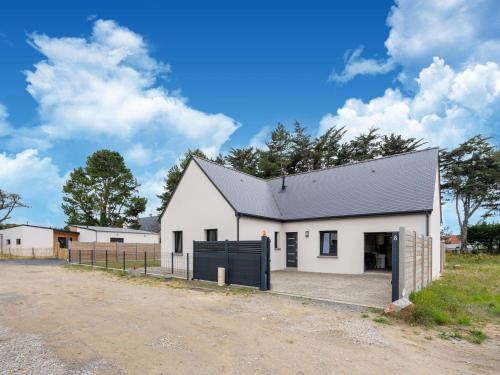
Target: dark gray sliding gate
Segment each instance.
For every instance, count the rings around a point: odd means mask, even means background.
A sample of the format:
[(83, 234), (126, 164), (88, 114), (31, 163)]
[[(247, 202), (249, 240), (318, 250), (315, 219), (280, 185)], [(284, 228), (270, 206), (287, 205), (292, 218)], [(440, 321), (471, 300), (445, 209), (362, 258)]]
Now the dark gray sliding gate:
[(217, 281), (219, 267), (225, 268), (225, 278), (227, 284), (236, 284), (259, 287), (262, 290), (270, 290), (270, 241), (268, 237), (262, 237), (260, 241), (193, 241), (193, 279), (213, 281)]

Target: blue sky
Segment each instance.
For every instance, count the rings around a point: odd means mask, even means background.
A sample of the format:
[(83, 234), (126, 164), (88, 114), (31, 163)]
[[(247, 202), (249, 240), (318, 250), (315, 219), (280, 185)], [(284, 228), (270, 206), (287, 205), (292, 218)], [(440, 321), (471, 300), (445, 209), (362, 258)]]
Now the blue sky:
[[(0, 188), (21, 193), (31, 208), (16, 211), (14, 221), (59, 226), (64, 224), (60, 190), (68, 172), (83, 164), (90, 153), (104, 147), (120, 151), (142, 185), (141, 193), (149, 198), (148, 212), (153, 212), (157, 204), (155, 194), (160, 191), (165, 172), (187, 148), (200, 147), (211, 153), (262, 142), (262, 136), (279, 121), (289, 125), (297, 119), (315, 135), (334, 125), (347, 127), (349, 136), (354, 136), (372, 126), (409, 136), (424, 137), (431, 146), (452, 147), (475, 133), (491, 135), (497, 142), (500, 108), (500, 13), (494, 1), (472, 1), (437, 2), (400, 0), (396, 3), (391, 1), (283, 2), (205, 2), (106, 2), (88, 1), (77, 6), (70, 2), (2, 3), (0, 9)], [(445, 208), (446, 225), (456, 228), (452, 210)]]

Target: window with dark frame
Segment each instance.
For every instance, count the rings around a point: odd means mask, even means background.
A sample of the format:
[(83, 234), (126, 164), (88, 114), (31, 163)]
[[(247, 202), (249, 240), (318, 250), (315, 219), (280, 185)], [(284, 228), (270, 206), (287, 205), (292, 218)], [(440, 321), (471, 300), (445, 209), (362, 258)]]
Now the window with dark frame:
[(174, 252), (180, 254), (184, 251), (183, 250), (182, 231), (174, 231)]
[(17, 238), (19, 239), (16, 239), (16, 245), (21, 245), (21, 239)]
[(110, 243), (124, 243), (124, 238), (117, 238), (111, 237), (110, 239)]
[(320, 231), (320, 256), (337, 256), (338, 252), (338, 236), (337, 231)]
[(217, 241), (218, 233), (217, 234), (217, 229), (207, 229), (206, 232), (206, 241)]
[(279, 249), (279, 232), (274, 232), (274, 249), (277, 250)]

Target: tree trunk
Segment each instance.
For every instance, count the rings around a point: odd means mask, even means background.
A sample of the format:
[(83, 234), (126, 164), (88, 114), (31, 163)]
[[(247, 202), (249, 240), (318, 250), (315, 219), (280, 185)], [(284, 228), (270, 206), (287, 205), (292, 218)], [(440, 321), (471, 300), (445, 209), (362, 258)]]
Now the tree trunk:
[(461, 241), (460, 252), (462, 253), (466, 251), (467, 249), (467, 244), (468, 224), (468, 218), (465, 213), (464, 215), (463, 224), (461, 230)]

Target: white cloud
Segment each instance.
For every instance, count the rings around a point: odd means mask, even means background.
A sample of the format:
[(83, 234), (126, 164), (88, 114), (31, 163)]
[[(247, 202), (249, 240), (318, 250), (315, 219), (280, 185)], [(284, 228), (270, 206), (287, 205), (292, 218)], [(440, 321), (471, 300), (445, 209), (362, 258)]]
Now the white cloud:
[(153, 160), (153, 152), (150, 148), (145, 148), (142, 144), (138, 143), (128, 150), (127, 150), (125, 154), (125, 158), (129, 161), (137, 165), (145, 165), (150, 164)]
[(497, 0), (483, 0), (479, 1), (461, 0), (431, 1), (425, 0), (396, 0), (396, 4), (392, 7), (386, 22), (391, 29), (385, 43), (387, 58), (382, 60), (366, 59), (361, 56), (362, 48), (357, 49), (345, 59), (345, 67), (343, 73), (339, 74), (333, 72), (328, 80), (344, 82), (364, 73), (370, 75), (387, 73), (399, 64), (405, 73), (401, 77), (415, 75), (424, 67), (431, 63), (434, 56), (438, 56), (444, 59), (453, 69), (460, 69), (465, 64), (473, 64), (500, 61), (500, 41), (498, 37), (498, 24), (500, 24), (500, 13)]
[(168, 172), (168, 168), (160, 168), (156, 173), (152, 174), (147, 174), (139, 178), (141, 185), (139, 188), (139, 194), (147, 198), (148, 199), (146, 210), (144, 214), (146, 215), (151, 214), (156, 215), (157, 213), (156, 209), (160, 206), (160, 199), (156, 196), (163, 192), (163, 188), (165, 184), (164, 180)]
[(469, 65), (460, 71), (456, 71), (439, 58), (434, 58), (432, 64), (421, 71), (416, 79), (417, 91), (414, 96), (407, 96), (398, 89), (387, 89), (383, 96), (377, 97), (365, 102), (359, 99), (350, 98), (335, 114), (327, 114), (321, 119), (319, 132), (322, 133), (331, 126), (347, 126), (348, 136), (352, 137), (366, 131), (371, 127), (380, 128), (382, 133), (397, 133), (424, 139), (434, 146), (444, 146), (456, 144), (468, 136), (481, 132), (495, 134), (494, 125), (488, 125), (488, 119), (500, 102), (500, 67), (495, 63)]
[(12, 129), (8, 120), (8, 114), (7, 107), (0, 103), (0, 137), (10, 134)]
[(253, 147), (256, 149), (266, 150), (267, 149), (266, 140), (270, 132), (270, 128), (269, 126), (265, 126), (256, 133), (251, 139), (248, 145), (249, 147)]
[(330, 81), (344, 83), (349, 81), (358, 75), (369, 75), (384, 74), (390, 71), (394, 68), (394, 63), (392, 59), (383, 60), (367, 59), (361, 57), (364, 48), (361, 46), (352, 51), (347, 51), (344, 55), (344, 59), (345, 67), (342, 73), (337, 73), (334, 69), (327, 80)]
[[(28, 149), (12, 155), (5, 153), (0, 153), (0, 188), (11, 193), (17, 193), (21, 195), (24, 202), (32, 208), (15, 211), (15, 218), (20, 214), (26, 214), (27, 209), (30, 214), (27, 215), (33, 219), (37, 219), (39, 224), (47, 223), (47, 218), (61, 213), (60, 205), (61, 203), (61, 192), (64, 181), (64, 177), (60, 176), (58, 168), (53, 163), (50, 157), (41, 157), (37, 149)], [(43, 216), (32, 215), (33, 211)]]
[(186, 99), (168, 91), (157, 83), (157, 79), (169, 72), (169, 66), (153, 59), (149, 54), (148, 46), (140, 35), (109, 20), (97, 20), (94, 24), (92, 34), (89, 38), (52, 38), (46, 35), (32, 34), (29, 43), (46, 57), (36, 64), (34, 71), (26, 71), (27, 89), (39, 104), (39, 111), (42, 122), (41, 128), (52, 138), (92, 137), (99, 135), (127, 139), (141, 131), (154, 129), (170, 131), (188, 138), (198, 146), (217, 151), (239, 125), (235, 120), (221, 113), (213, 114), (203, 112), (188, 106)]

